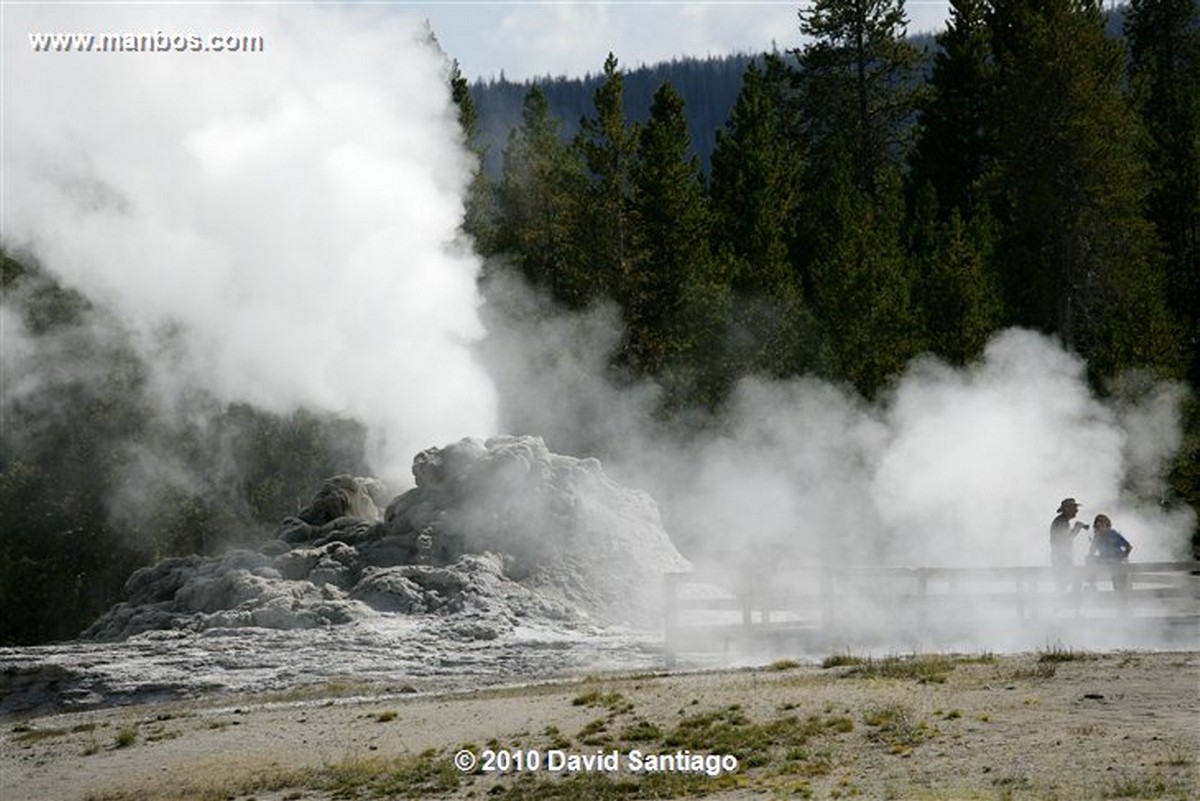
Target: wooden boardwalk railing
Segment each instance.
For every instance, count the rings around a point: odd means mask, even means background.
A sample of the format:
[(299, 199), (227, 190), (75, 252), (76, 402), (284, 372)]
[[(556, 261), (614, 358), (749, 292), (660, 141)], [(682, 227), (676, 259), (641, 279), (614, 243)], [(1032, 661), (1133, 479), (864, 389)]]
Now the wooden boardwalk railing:
[(803, 566), (776, 570), (706, 571), (665, 575), (665, 649), (668, 666), (679, 652), (741, 647), (756, 641), (819, 647), (840, 641), (880, 639), (887, 633), (903, 632), (919, 639), (934, 634), (973, 633), (985, 637), (988, 624), (1002, 625), (1010, 630), (1028, 620), (1030, 631), (1039, 630), (1035, 621), (1067, 617), (1078, 627), (1093, 619), (1153, 620), (1200, 632), (1200, 561), (1129, 563), (1058, 568), (1039, 566), (968, 568), (928, 567), (835, 567)]

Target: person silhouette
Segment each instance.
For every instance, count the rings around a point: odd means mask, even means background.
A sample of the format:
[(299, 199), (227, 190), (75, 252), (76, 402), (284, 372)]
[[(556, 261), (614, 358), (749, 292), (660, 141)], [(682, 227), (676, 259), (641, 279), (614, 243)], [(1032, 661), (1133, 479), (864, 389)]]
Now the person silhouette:
[(1091, 564), (1102, 564), (1111, 565), (1110, 574), (1114, 591), (1126, 591), (1130, 584), (1129, 577), (1124, 569), (1116, 566), (1126, 562), (1133, 547), (1120, 532), (1113, 528), (1109, 517), (1100, 513), (1095, 518), (1093, 524), (1093, 533), (1086, 561)]
[(1088, 529), (1087, 525), (1077, 520), (1072, 526), (1071, 521), (1077, 514), (1080, 507), (1077, 501), (1073, 498), (1065, 498), (1060, 504), (1057, 515), (1050, 525), (1050, 537), (1051, 565), (1058, 567), (1067, 567), (1073, 565), (1073, 541), (1080, 531)]
[(1064, 590), (1071, 590), (1075, 586), (1068, 573), (1073, 565), (1073, 540), (1081, 530), (1086, 530), (1088, 526), (1078, 521), (1071, 523), (1079, 511), (1078, 501), (1069, 497), (1062, 500), (1049, 530), (1051, 565), (1067, 575), (1060, 579)]

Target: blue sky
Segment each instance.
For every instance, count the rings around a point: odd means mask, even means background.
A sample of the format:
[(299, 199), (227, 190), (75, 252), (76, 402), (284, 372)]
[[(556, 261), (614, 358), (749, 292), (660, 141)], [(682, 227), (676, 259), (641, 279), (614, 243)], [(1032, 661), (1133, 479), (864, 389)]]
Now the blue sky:
[[(755, 52), (770, 49), (773, 43), (783, 50), (801, 43), (797, 21), (798, 2), (737, 1), (643, 2), (489, 2), (451, 0), (447, 2), (395, 2), (396, 9), (427, 17), (445, 50), (460, 63), (464, 73), (471, 79), (505, 76), (513, 80), (550, 75), (578, 76), (599, 72), (610, 49), (627, 69), (681, 56), (719, 56), (737, 52)], [(943, 24), (949, 9), (948, 0), (920, 0), (907, 4), (911, 32), (937, 29)]]

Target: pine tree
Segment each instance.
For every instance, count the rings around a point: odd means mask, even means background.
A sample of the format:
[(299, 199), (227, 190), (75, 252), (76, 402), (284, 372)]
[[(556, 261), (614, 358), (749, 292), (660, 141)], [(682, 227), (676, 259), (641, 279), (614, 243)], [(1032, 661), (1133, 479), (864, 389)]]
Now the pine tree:
[(463, 230), (473, 237), (479, 250), (486, 255), (491, 252), (495, 235), (495, 190), (484, 168), (485, 148), (479, 144), (478, 127), (478, 112), (471, 94), (469, 83), (463, 75), (458, 61), (454, 60), (451, 65), (450, 84), (452, 98), (458, 111), (458, 120), (466, 145), (475, 155), (477, 161), (468, 190), (464, 215)]
[(902, 0), (816, 0), (810, 9), (799, 11), (801, 32), (815, 40), (798, 54), (804, 81), (804, 104), (809, 137), (816, 159), (823, 159), (825, 149), (844, 149), (850, 153), (855, 187), (875, 199), (907, 141), (914, 100), (912, 76), (919, 54), (905, 38), (907, 23)]
[(963, 365), (978, 357), (1004, 318), (999, 285), (992, 261), (993, 225), (986, 206), (982, 206), (970, 221), (963, 220), (957, 207), (952, 208), (948, 220), (937, 220), (931, 207), (925, 219), (919, 222), (910, 222), (910, 226), (923, 224), (929, 237), (922, 247), (913, 250), (910, 257), (917, 261), (918, 275), (915, 281), (914, 298), (920, 325), (930, 351), (955, 365)]
[(1168, 298), (1186, 333), (1186, 345), (1190, 354), (1188, 376), (1193, 385), (1200, 385), (1200, 7), (1195, 0), (1132, 0), (1126, 15), (1125, 28), (1130, 54), (1129, 68), (1133, 97), (1149, 137), (1148, 150), (1151, 184), (1148, 200), (1148, 214), (1166, 251)]
[(800, 11), (800, 30), (815, 40), (798, 54), (802, 74), (800, 101), (808, 159), (805, 174), (805, 194), (811, 199), (803, 219), (794, 259), (822, 330), (825, 367), (833, 378), (850, 380), (863, 395), (874, 396), (921, 347), (912, 305), (912, 278), (902, 244), (901, 159), (909, 134), (915, 99), (911, 82), (918, 53), (904, 38), (907, 24), (901, 0), (817, 0), (809, 11)]
[(941, 50), (934, 56), (928, 94), (920, 105), (920, 122), (912, 159), (911, 183), (916, 188), (927, 182), (935, 192), (938, 219), (947, 220), (955, 208), (963, 219), (969, 221), (978, 206), (979, 181), (989, 166), (993, 148), (991, 141), (991, 111), (994, 101), (994, 69), (991, 59), (990, 35), (986, 23), (986, 0), (951, 0), (951, 12), (947, 29), (936, 37)]
[(576, 141), (592, 178), (586, 197), (584, 233), (586, 240), (584, 250), (598, 287), (613, 297), (621, 296), (629, 268), (629, 210), (631, 191), (631, 166), (637, 151), (637, 127), (627, 124), (624, 106), (623, 75), (613, 54), (609, 53), (604, 65), (604, 80), (592, 96), (597, 116), (582, 119)]
[(1178, 336), (1165, 306), (1163, 278), (1151, 228), (1141, 214), (1147, 185), (1144, 166), (1137, 153), (1138, 127), (1122, 96), (1123, 55), (1120, 44), (1106, 38), (1099, 6), (1078, 0), (997, 0), (989, 22), (997, 58), (997, 159), (992, 196), (993, 207), (1005, 227), (1001, 242), (1002, 276), (1010, 309), (1018, 323), (1058, 334), (1064, 344), (1085, 356), (1094, 377), (1110, 376), (1127, 366), (1148, 365), (1170, 371), (1178, 365)]
[(593, 280), (585, 268), (578, 245), (579, 200), (585, 191), (586, 177), (581, 159), (560, 137), (561, 121), (550, 115), (544, 94), (535, 85), (525, 97), (522, 123), (511, 132), (504, 154), (501, 180), (497, 192), (497, 251), (508, 255), (530, 282), (548, 290), (555, 299), (570, 308), (579, 308), (594, 295)]
[(459, 126), (468, 142), (473, 141), (477, 135), (478, 113), (473, 99), (471, 95), (468, 81), (462, 73), (459, 62), (455, 59), (451, 64), (449, 84), (451, 89), (451, 95), (457, 109)]
[(752, 61), (745, 70), (743, 85), (724, 129), (718, 130), (712, 158), (710, 197), (712, 202), (714, 242), (721, 257), (731, 265), (730, 283), (736, 299), (738, 326), (733, 333), (734, 359), (747, 371), (783, 375), (804, 371), (816, 360), (812, 316), (803, 301), (802, 288), (791, 261), (791, 249), (796, 236), (796, 219), (801, 210), (803, 166), (800, 119), (792, 96), (796, 75), (777, 55), (767, 55), (763, 68)]
[(875, 397), (921, 348), (912, 305), (912, 290), (901, 241), (902, 202), (898, 191), (891, 191), (885, 204), (855, 186), (850, 154), (842, 152), (828, 168), (828, 183), (818, 200), (817, 216), (823, 228), (816, 239), (811, 267), (812, 299), (824, 332), (825, 359), (831, 378), (849, 381), (866, 397)]
[(626, 337), (620, 361), (636, 375), (657, 377), (667, 391), (666, 406), (675, 410), (694, 403), (716, 404), (726, 382), (720, 346), (726, 314), (726, 287), (709, 249), (709, 215), (698, 160), (692, 152), (681, 98), (670, 84), (664, 84), (655, 94), (647, 124), (641, 133), (633, 175), (632, 211), (634, 259), (622, 305), (626, 318)]

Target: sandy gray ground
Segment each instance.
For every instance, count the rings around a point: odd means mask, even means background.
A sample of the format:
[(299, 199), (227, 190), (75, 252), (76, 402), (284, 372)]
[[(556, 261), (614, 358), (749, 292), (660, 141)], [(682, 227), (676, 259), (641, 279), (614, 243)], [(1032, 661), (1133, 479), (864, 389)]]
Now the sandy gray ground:
[[(416, 754), (428, 748), (445, 749), (444, 760), (465, 743), (479, 748), (492, 739), (546, 749), (545, 730), (552, 725), (574, 742), (567, 750), (582, 753), (597, 750), (580, 744), (579, 732), (607, 710), (572, 702), (586, 692), (619, 693), (628, 708), (608, 716), (613, 730), (636, 719), (650, 720), (665, 730), (684, 717), (739, 704), (750, 719), (765, 722), (786, 715), (848, 718), (853, 726), (814, 739), (805, 775), (782, 775), (776, 770), (741, 768), (737, 786), (708, 797), (745, 798), (798, 794), (814, 798), (1005, 799), (1200, 798), (1200, 653), (1128, 652), (1046, 664), (1035, 654), (956, 663), (941, 682), (848, 676), (846, 667), (824, 669), (816, 665), (673, 674), (605, 675), (584, 680), (446, 693), (390, 693), (383, 686), (360, 698), (261, 696), (149, 704), (6, 721), (0, 740), (0, 797), (5, 801), (47, 801), (94, 798), (164, 798), (199, 797), (197, 790), (237, 799), (313, 799), (330, 797), (302, 786), (268, 793), (236, 792), (240, 782), (270, 769), (328, 765), (356, 758)], [(477, 775), (461, 779), (457, 797), (484, 797), (496, 779)], [(909, 730), (893, 737), (869, 722), (883, 709), (901, 716)], [(116, 744), (122, 730), (136, 730), (136, 741), (122, 748)]]

